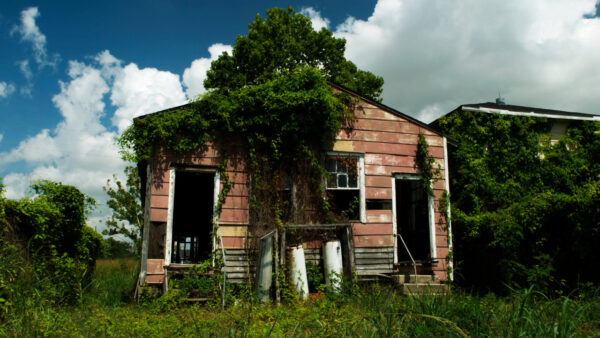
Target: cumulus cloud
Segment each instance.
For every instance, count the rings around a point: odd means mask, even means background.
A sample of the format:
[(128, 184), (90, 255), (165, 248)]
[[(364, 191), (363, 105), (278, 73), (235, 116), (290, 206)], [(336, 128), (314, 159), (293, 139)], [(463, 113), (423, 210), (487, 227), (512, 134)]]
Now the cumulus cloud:
[(316, 31), (320, 31), (323, 28), (328, 28), (330, 22), (327, 18), (323, 18), (320, 13), (321, 12), (317, 11), (311, 7), (306, 7), (301, 9), (300, 13), (306, 16), (310, 19), (311, 19), (313, 29)]
[(461, 104), (494, 100), (500, 89), (508, 103), (586, 112), (597, 112), (600, 101), (600, 67), (596, 64), (600, 57), (600, 19), (585, 19), (584, 14), (595, 12), (595, 0), (553, 1), (538, 0), (530, 1), (509, 0), (481, 1), (469, 0), (449, 1), (380, 0), (369, 18), (365, 20), (350, 18), (336, 28), (335, 35), (347, 39), (346, 56), (361, 68), (385, 76), (384, 103), (426, 121), (431, 120)]
[(0, 81), (0, 98), (5, 98), (9, 96), (14, 92), (15, 88), (13, 84), (5, 82), (6, 81)]
[(122, 171), (124, 164), (120, 158), (118, 148), (114, 141), (118, 134), (106, 130), (100, 120), (104, 114), (105, 105), (103, 99), (110, 89), (98, 67), (71, 60), (68, 70), (69, 81), (59, 81), (60, 92), (53, 97), (53, 103), (60, 112), (63, 118), (53, 130), (45, 129), (33, 136), (22, 141), (17, 147), (6, 153), (0, 153), (3, 165), (22, 161), (34, 168), (28, 173), (9, 173), (4, 180), (7, 190), (6, 196), (10, 198), (18, 198), (23, 196), (32, 181), (38, 179), (49, 179), (76, 186), (83, 191), (95, 197), (102, 196), (102, 187), (111, 175)]
[(187, 67), (183, 74), (183, 84), (185, 85), (187, 97), (191, 99), (195, 98), (197, 95), (205, 93), (204, 82), (207, 70), (210, 69), (211, 62), (215, 60), (224, 52), (226, 52), (231, 55), (233, 50), (232, 46), (219, 43), (217, 43), (210, 46), (208, 49), (210, 56), (209, 58), (200, 58), (193, 61), (188, 69)]
[(37, 7), (31, 7), (21, 11), (21, 20), (20, 25), (16, 25), (12, 28), (11, 33), (12, 34), (18, 33), (21, 37), (21, 41), (30, 43), (33, 51), (33, 57), (40, 68), (47, 66), (55, 67), (59, 60), (59, 55), (55, 54), (49, 59), (46, 47), (46, 37), (40, 30), (36, 23), (36, 18), (40, 16), (40, 13)]
[(120, 132), (124, 131), (131, 123), (134, 117), (179, 105), (185, 104), (187, 100), (183, 91), (180, 80), (179, 75), (165, 71), (161, 71), (154, 68), (149, 68), (139, 69), (136, 64), (130, 63), (119, 71), (116, 74), (110, 98), (112, 104), (118, 107), (112, 119), (113, 125), (117, 126)]

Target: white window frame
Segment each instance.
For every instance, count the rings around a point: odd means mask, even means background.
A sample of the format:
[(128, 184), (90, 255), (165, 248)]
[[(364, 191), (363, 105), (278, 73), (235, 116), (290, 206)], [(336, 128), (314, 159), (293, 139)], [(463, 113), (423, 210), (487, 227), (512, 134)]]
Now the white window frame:
[(364, 153), (346, 152), (327, 152), (327, 157), (334, 157), (338, 156), (343, 157), (353, 157), (357, 158), (357, 188), (327, 188), (327, 180), (325, 180), (324, 185), (325, 191), (330, 190), (359, 190), (359, 219), (360, 223), (366, 223), (366, 209), (365, 180), (364, 157)]
[[(422, 176), (418, 174), (402, 173), (392, 173), (392, 198), (393, 226), (394, 248), (394, 264), (398, 263), (398, 247), (399, 243), (397, 229), (396, 184), (396, 179), (407, 180), (423, 180)], [(430, 254), (432, 261), (437, 260), (437, 254), (435, 226), (434, 201), (434, 196), (428, 195), (428, 217), (430, 249)], [(431, 180), (430, 185), (431, 187)]]
[[(176, 173), (184, 171), (189, 172), (214, 173), (213, 209), (213, 219), (218, 228), (218, 219), (219, 215), (216, 214), (216, 210), (218, 203), (218, 197), (220, 190), (220, 175), (215, 168), (179, 168), (171, 167), (169, 170), (170, 173), (169, 178), (169, 189), (167, 221), (167, 227), (165, 237), (165, 252), (164, 261), (167, 266), (171, 264), (172, 244), (173, 221), (174, 211), (175, 186), (176, 178)], [(216, 233), (212, 233), (212, 237), (213, 247), (211, 251), (214, 251), (217, 246), (217, 242)], [(213, 260), (213, 266), (214, 264), (214, 258)]]

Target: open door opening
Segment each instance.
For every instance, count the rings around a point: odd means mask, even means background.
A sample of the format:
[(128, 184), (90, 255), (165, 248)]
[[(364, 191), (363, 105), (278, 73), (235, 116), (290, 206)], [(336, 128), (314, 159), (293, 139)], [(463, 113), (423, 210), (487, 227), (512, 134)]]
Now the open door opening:
[[(429, 220), (429, 196), (424, 188), (422, 179), (418, 178), (412, 178), (408, 179), (395, 179), (396, 201), (396, 216), (397, 234), (401, 235), (415, 260), (425, 261), (431, 259)], [(397, 256), (399, 262), (411, 260), (404, 246), (401, 242), (397, 246)]]
[(173, 221), (171, 262), (182, 264), (198, 263), (209, 258), (213, 249), (212, 226), (214, 203), (214, 184), (215, 172), (182, 171), (177, 170), (176, 174)]

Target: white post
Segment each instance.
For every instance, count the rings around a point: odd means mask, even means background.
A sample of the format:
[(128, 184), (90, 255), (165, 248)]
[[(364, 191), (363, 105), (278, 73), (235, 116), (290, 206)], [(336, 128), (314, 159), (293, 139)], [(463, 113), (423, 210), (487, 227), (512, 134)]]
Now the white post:
[(339, 240), (327, 241), (329, 242), (324, 243), (323, 248), (323, 255), (325, 278), (326, 283), (330, 290), (337, 293), (341, 291), (341, 280), (343, 272), (343, 265), (341, 248), (341, 244)]
[[(447, 139), (444, 135), (443, 139), (444, 159), (444, 170), (445, 188), (448, 194), (448, 198), (450, 196), (449, 177), (448, 155), (447, 146)], [(448, 247), (450, 252), (452, 253), (453, 249), (452, 231), (451, 212), (450, 203), (450, 199), (448, 199), (447, 213), (447, 217), (446, 221), (447, 223), (448, 243)], [(453, 265), (453, 257), (447, 262), (450, 269), (449, 277), (450, 281), (453, 281), (454, 272)]]
[(302, 245), (292, 246), (288, 248), (290, 279), (291, 284), (293, 285), (300, 296), (305, 299), (307, 298), (309, 293), (304, 251)]

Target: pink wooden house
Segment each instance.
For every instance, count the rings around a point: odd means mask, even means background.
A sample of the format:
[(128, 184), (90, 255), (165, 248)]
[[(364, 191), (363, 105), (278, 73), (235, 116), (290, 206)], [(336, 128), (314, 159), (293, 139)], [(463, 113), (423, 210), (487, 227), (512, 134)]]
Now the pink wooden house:
[[(325, 189), (334, 203), (344, 204), (349, 200), (359, 201), (359, 208), (350, 218), (350, 257), (346, 257), (359, 280), (388, 279), (412, 273), (416, 267), (418, 274), (430, 276), (433, 280), (448, 281), (452, 280), (451, 239), (451, 227), (445, 216), (450, 210), (440, 210), (440, 198), (445, 190), (449, 190), (447, 159), (448, 138), (430, 126), (384, 105), (359, 96), (344, 88), (332, 85), (335, 90), (343, 91), (360, 99), (354, 111), (355, 119), (353, 131), (340, 131), (333, 147), (326, 155), (326, 167), (331, 175)], [(242, 164), (229, 162), (227, 171), (233, 184), (219, 216), (212, 213), (222, 185), (217, 169), (220, 159), (219, 151), (209, 144), (205, 149), (183, 156), (170, 152), (156, 152), (154, 158), (141, 165), (144, 207), (144, 224), (140, 284), (163, 284), (166, 270), (184, 268), (195, 262), (208, 258), (214, 250), (223, 251), (227, 257), (224, 269), (230, 282), (242, 281), (253, 275), (253, 263), (244, 257), (247, 253), (248, 229), (250, 225), (248, 196), (249, 178)], [(439, 179), (433, 183), (433, 196), (428, 195), (415, 164), (418, 134), (426, 136), (429, 152), (441, 170)], [(306, 259), (318, 263), (320, 259), (319, 247), (305, 242)], [(217, 219), (219, 236), (211, 236), (213, 217)], [(347, 157), (357, 164), (351, 168), (344, 165)], [(176, 114), (180, 106), (159, 113)]]

